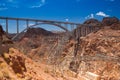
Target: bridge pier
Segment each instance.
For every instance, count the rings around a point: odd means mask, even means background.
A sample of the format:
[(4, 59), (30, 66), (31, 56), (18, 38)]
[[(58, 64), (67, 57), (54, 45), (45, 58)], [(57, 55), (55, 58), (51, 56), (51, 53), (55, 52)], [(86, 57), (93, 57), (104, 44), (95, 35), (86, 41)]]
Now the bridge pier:
[(29, 20), (26, 20), (26, 25), (28, 29), (29, 26)]
[(18, 19), (16, 20), (17, 24), (17, 34), (19, 34), (19, 20)]
[(68, 29), (68, 24), (64, 24), (66, 29)]
[(75, 30), (74, 29), (74, 26), (76, 25), (72, 24), (71, 25), (71, 31)]
[(8, 19), (6, 17), (6, 33), (8, 33)]

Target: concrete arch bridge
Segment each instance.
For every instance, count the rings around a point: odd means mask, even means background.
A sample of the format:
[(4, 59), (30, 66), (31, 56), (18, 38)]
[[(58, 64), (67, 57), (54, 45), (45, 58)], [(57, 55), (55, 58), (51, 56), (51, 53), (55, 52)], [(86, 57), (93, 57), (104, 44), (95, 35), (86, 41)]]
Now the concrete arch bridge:
[[(0, 17), (0, 20), (4, 20), (5, 22), (5, 29), (6, 33), (9, 33), (9, 29), (10, 25), (9, 27), (9, 21), (15, 21), (16, 27), (16, 34), (13, 38), (13, 40), (23, 32), (27, 30), (28, 28), (37, 26), (43, 24), (52, 25), (60, 28), (67, 32), (69, 32), (69, 31), (74, 29), (79, 25), (81, 25), (79, 23), (67, 22), (58, 21), (46, 20), (33, 19), (25, 18), (20, 18), (6, 17)], [(19, 27), (20, 23), (18, 22), (23, 21), (26, 23), (26, 28), (24, 30), (20, 31), (20, 25)], [(35, 23), (31, 25), (30, 24), (31, 20), (33, 22)], [(68, 25), (70, 27), (68, 30)]]

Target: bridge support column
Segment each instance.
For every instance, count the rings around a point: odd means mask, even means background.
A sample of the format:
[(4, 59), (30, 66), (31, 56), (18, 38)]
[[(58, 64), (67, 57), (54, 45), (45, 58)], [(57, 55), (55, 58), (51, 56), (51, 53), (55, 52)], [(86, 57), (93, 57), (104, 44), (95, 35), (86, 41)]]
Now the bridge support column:
[(65, 24), (65, 28), (68, 29), (68, 24)]
[(35, 24), (38, 24), (38, 21), (35, 21)]
[(17, 18), (17, 34), (19, 34), (19, 20)]
[(8, 19), (6, 17), (6, 33), (8, 33)]
[(26, 25), (28, 29), (29, 26), (29, 20), (26, 20)]
[(74, 24), (71, 24), (71, 31), (75, 30), (74, 29)]

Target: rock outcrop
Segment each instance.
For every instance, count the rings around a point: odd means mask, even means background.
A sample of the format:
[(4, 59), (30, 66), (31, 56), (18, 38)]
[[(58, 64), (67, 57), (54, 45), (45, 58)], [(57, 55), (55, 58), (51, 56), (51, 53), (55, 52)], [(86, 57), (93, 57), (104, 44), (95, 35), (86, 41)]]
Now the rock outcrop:
[(89, 19), (87, 20), (86, 20), (83, 24), (96, 26), (102, 26), (101, 22), (96, 19)]
[[(14, 75), (21, 80), (21, 79), (30, 80), (59, 80), (86, 80), (84, 79), (78, 79), (78, 77), (83, 77), (87, 76), (88, 79), (95, 80), (93, 79), (100, 80), (100, 79), (107, 80), (119, 80), (120, 72), (120, 24), (118, 19), (114, 18), (104, 18), (102, 22), (97, 21), (99, 20), (92, 19), (85, 21), (84, 24), (74, 30), (74, 40), (73, 37), (71, 39), (67, 39), (66, 41), (66, 37), (60, 37), (59, 35), (57, 39), (56, 36), (51, 37), (53, 36), (50, 35), (54, 34), (48, 31), (44, 30), (40, 28), (31, 28), (26, 32), (24, 37), (20, 42), (16, 42), (17, 46), (16, 44), (17, 49), (11, 48), (9, 50), (7, 53), (4, 53), (4, 59), (7, 64), (13, 70), (10, 72), (14, 72)], [(44, 63), (44, 65), (40, 66), (41, 63)], [(24, 53), (28, 55), (26, 56), (23, 54), (21, 53)], [(46, 63), (48, 67), (47, 69), (46, 67)], [(3, 40), (3, 37), (0, 39)], [(92, 75), (93, 77), (89, 76)], [(0, 73), (0, 74), (4, 74), (2, 73)], [(64, 41), (66, 42), (61, 42)]]
[(102, 29), (94, 33), (92, 33), (88, 35), (85, 37), (81, 37), (80, 40), (78, 51), (77, 55), (75, 57), (75, 61), (71, 62), (71, 67), (70, 65), (71, 70), (84, 74), (84, 72), (89, 71), (97, 74), (101, 76), (101, 78), (105, 79), (106, 80), (119, 80), (120, 73), (119, 70), (120, 72), (120, 67), (119, 63), (120, 59), (120, 39), (119, 41), (120, 37), (120, 30), (114, 30), (110, 28), (104, 28), (106, 29)]
[(10, 48), (8, 53), (4, 53), (3, 56), (5, 60), (7, 63), (8, 64), (12, 67), (13, 71), (17, 74), (22, 74), (23, 76), (23, 72), (26, 72), (25, 61), (24, 57), (22, 57), (21, 53), (17, 50), (13, 48)]
[(33, 38), (37, 37), (38, 36), (48, 36), (53, 35), (53, 33), (44, 29), (40, 28), (29, 28), (25, 34), (24, 37)]
[(0, 41), (1, 43), (3, 39), (2, 35), (3, 37), (4, 33), (2, 26), (0, 24)]
[(4, 52), (8, 52), (8, 50), (11, 45), (9, 45), (14, 43), (9, 39), (7, 35), (4, 31), (1, 25), (0, 26), (0, 54), (3, 54)]
[(118, 24), (119, 23), (119, 19), (115, 17), (107, 17), (103, 18), (102, 22), (103, 26), (110, 26), (114, 24)]
[(12, 44), (13, 43), (8, 36), (4, 31), (1, 25), (0, 26), (0, 43), (5, 44)]
[(120, 30), (120, 22), (118, 18), (114, 17), (105, 17), (107, 18), (103, 18), (102, 23), (105, 28), (106, 26), (109, 27), (114, 30)]

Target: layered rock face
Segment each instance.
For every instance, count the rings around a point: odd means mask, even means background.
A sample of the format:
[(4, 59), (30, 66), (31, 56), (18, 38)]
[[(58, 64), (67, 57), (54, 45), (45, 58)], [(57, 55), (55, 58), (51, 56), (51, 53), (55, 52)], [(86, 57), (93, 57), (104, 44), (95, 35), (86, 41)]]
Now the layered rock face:
[(2, 35), (3, 37), (4, 33), (2, 26), (0, 24), (0, 41), (1, 43), (3, 39)]
[(39, 36), (48, 36), (53, 35), (53, 33), (49, 31), (45, 30), (41, 28), (29, 28), (25, 34), (24, 37), (33, 38)]
[(101, 76), (101, 78), (105, 79), (106, 80), (119, 80), (120, 73), (119, 70), (120, 72), (120, 67), (119, 63), (120, 59), (120, 30), (114, 30), (110, 28), (105, 28), (107, 29), (102, 29), (94, 33), (92, 33), (88, 35), (85, 37), (80, 38), (80, 42), (79, 45), (80, 45), (78, 49), (78, 54), (74, 57), (76, 57), (75, 62), (74, 60), (71, 64), (71, 70), (80, 72), (84, 72), (83, 73), (88, 71), (92, 72)]
[(55, 80), (55, 79), (51, 77), (52, 76), (46, 74), (45, 72), (44, 74), (44, 70), (41, 69), (40, 65), (36, 63), (30, 59), (26, 57), (23, 53), (19, 52), (18, 50), (13, 48), (9, 48), (9, 49), (8, 53), (4, 53), (2, 57), (0, 55), (0, 80), (33, 80), (31, 79), (36, 80), (46, 80), (48, 76), (50, 79), (51, 80)]
[[(8, 52), (3, 55), (4, 59), (3, 62), (5, 62), (10, 68), (9, 72), (10, 71), (15, 77), (12, 79), (20, 78), (18, 79), (33, 80), (63, 80), (74, 80), (86, 80), (85, 78), (83, 79), (77, 77), (83, 77), (87, 76), (88, 80), (119, 80), (120, 78), (120, 39), (120, 23), (118, 18), (113, 17), (111, 18), (104, 18), (102, 22), (99, 21), (95, 19), (92, 19), (85, 21), (83, 25), (74, 30), (75, 37), (76, 39), (71, 38), (66, 40), (66, 36), (56, 38), (56, 36), (53, 36), (54, 34), (48, 31), (38, 28), (34, 28), (28, 29), (28, 30), (25, 34), (24, 38), (19, 42), (16, 42), (17, 46), (16, 44), (17, 49), (12, 48), (8, 49)], [(1, 29), (1, 43), (3, 46), (3, 34), (5, 34), (3, 30)], [(92, 79), (96, 76), (100, 77), (101, 78)], [(46, 63), (50, 68), (45, 68)], [(37, 64), (43, 63), (45, 64), (43, 65), (41, 66)], [(27, 54), (27, 56), (23, 55), (23, 53)], [(2, 64), (3, 65), (0, 60), (0, 65)], [(75, 76), (77, 72), (78, 76)], [(91, 74), (93, 76), (90, 78)], [(73, 77), (70, 79), (71, 75)], [(60, 79), (61, 77), (62, 75), (62, 79)], [(2, 68), (1, 71), (3, 72)], [(61, 42), (64, 41), (66, 42)]]
[[(37, 59), (41, 59), (44, 57), (43, 61), (46, 62), (44, 61), (50, 60), (47, 62), (50, 62), (52, 60), (55, 62), (52, 64), (56, 64), (60, 66), (62, 66), (61, 65), (65, 67), (65, 69), (69, 67), (69, 69), (82, 75), (83, 75), (87, 72), (88, 73), (90, 72), (100, 76), (102, 78), (100, 79), (111, 80), (119, 80), (120, 73), (119, 72), (120, 68), (119, 63), (119, 56), (120, 48), (119, 50), (120, 44), (119, 38), (120, 36), (119, 19), (112, 17), (114, 18), (104, 18), (102, 22), (98, 21), (99, 20), (92, 19), (85, 21), (84, 24), (77, 28), (74, 32), (74, 33), (79, 35), (81, 36), (74, 35), (77, 36), (77, 40), (79, 40), (79, 43), (76, 43), (76, 40), (75, 42), (73, 38), (72, 45), (70, 48), (66, 46), (71, 42), (69, 42), (63, 46), (61, 47), (66, 49), (57, 51), (59, 49), (55, 48), (58, 47), (58, 42), (56, 42), (61, 40), (60, 39), (55, 42), (51, 44), (51, 42), (46, 43), (45, 38), (44, 41), (45, 42), (40, 41), (43, 39), (43, 37), (39, 38), (40, 39), (36, 38), (33, 42), (33, 39), (31, 42), (30, 39), (31, 39), (30, 37), (23, 40), (26, 40), (21, 43), (28, 43), (30, 40), (30, 44), (34, 43), (37, 44), (41, 42), (42, 42), (42, 44), (36, 46), (38, 47), (31, 49), (31, 54), (29, 55), (33, 55), (30, 57)], [(77, 54), (74, 55), (73, 53), (75, 52), (76, 44), (77, 44), (78, 47), (76, 48), (78, 49)], [(51, 58), (47, 56), (49, 55), (47, 54), (54, 55), (53, 57), (52, 59), (48, 59), (46, 58)], [(28, 32), (31, 34), (34, 32), (32, 30)], [(34, 35), (39, 34), (39, 30), (36, 34)], [(58, 54), (57, 54), (57, 52), (61, 52)], [(57, 55), (55, 55), (53, 54), (56, 53)], [(88, 32), (84, 31), (87, 30)], [(37, 39), (38, 41), (35, 40)], [(40, 35), (38, 36), (40, 37)], [(29, 47), (29, 43), (28, 44)], [(38, 55), (39, 53), (39, 57)]]
[(103, 18), (102, 23), (104, 26), (110, 26), (114, 24), (119, 23), (119, 19), (115, 17), (105, 17), (107, 18)]
[(1, 25), (0, 26), (0, 54), (1, 54), (8, 51), (8, 49), (11, 45), (9, 44), (13, 44), (13, 43), (8, 37), (4, 31)]
[(90, 20), (86, 20), (83, 24), (95, 26), (102, 26), (101, 22), (96, 19), (88, 19)]
[(13, 43), (8, 36), (3, 29), (1, 25), (0, 26), (0, 43), (5, 44), (12, 44)]
[(120, 30), (120, 22), (118, 18), (114, 17), (106, 17), (108, 18), (103, 18), (102, 22), (103, 26), (108, 26), (113, 29), (116, 30)]

